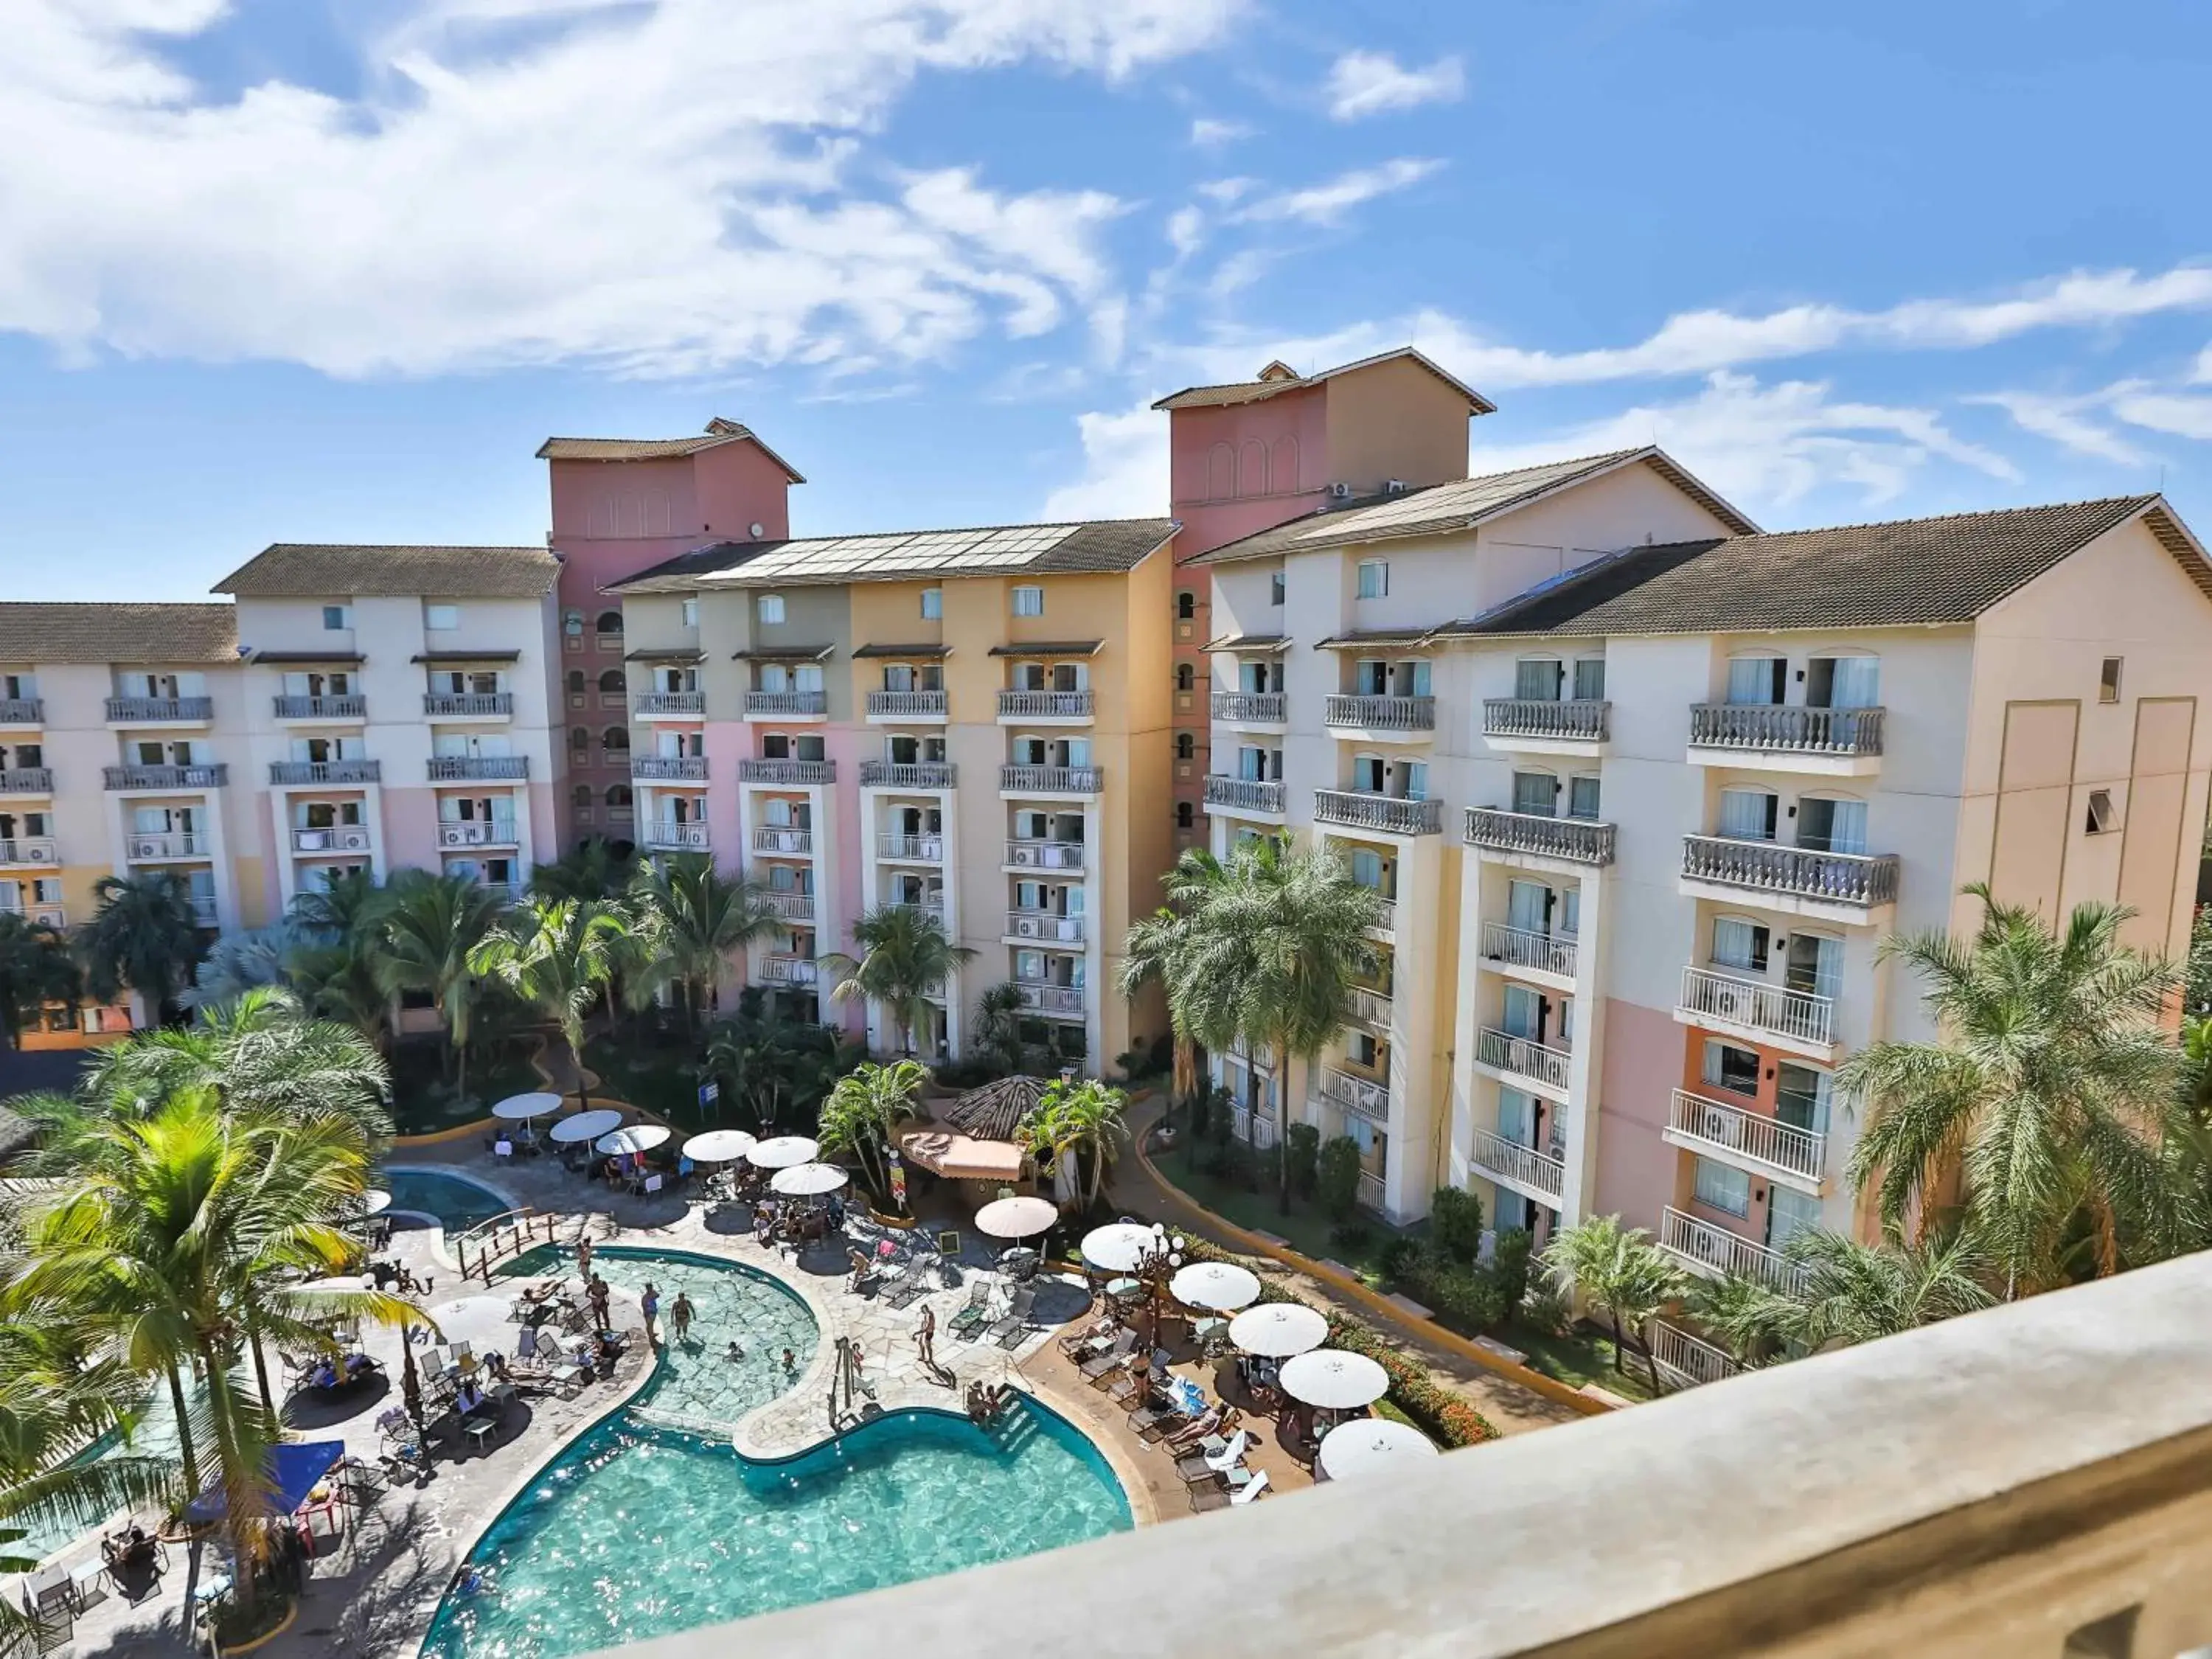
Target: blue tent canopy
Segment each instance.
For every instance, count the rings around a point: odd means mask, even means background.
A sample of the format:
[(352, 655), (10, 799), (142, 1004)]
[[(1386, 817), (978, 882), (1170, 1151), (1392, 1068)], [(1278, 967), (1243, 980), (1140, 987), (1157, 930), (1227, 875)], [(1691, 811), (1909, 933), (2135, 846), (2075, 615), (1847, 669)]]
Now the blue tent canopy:
[[(281, 1443), (271, 1449), (266, 1477), (272, 1490), (270, 1510), (276, 1515), (288, 1515), (296, 1509), (313, 1488), (345, 1454), (344, 1442), (337, 1440)], [(221, 1519), (227, 1514), (227, 1493), (218, 1486), (210, 1487), (187, 1505), (184, 1515), (188, 1522), (196, 1525)]]

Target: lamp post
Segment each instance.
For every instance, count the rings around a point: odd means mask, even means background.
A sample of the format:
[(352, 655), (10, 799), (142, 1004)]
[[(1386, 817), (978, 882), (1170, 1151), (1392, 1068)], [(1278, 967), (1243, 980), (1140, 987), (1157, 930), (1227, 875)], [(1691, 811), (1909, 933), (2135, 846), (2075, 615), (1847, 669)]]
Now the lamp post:
[(1139, 1255), (1133, 1273), (1146, 1287), (1152, 1318), (1151, 1345), (1156, 1350), (1159, 1346), (1159, 1325), (1170, 1279), (1182, 1265), (1186, 1241), (1179, 1235), (1171, 1236), (1163, 1224), (1153, 1224), (1150, 1243)]

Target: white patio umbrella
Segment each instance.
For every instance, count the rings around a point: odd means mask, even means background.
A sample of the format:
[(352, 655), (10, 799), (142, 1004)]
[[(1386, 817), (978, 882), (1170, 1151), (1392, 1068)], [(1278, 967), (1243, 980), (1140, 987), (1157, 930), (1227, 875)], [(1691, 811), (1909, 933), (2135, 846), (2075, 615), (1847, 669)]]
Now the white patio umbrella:
[(362, 1196), (362, 1213), (365, 1216), (372, 1216), (380, 1213), (390, 1206), (392, 1201), (392, 1194), (388, 1190), (371, 1188), (365, 1190)]
[(779, 1170), (772, 1177), (770, 1186), (775, 1192), (793, 1196), (817, 1196), (838, 1190), (846, 1185), (848, 1178), (845, 1171), (835, 1166), (819, 1163), (806, 1163)]
[(671, 1139), (672, 1132), (665, 1126), (653, 1123), (641, 1123), (616, 1129), (599, 1137), (594, 1142), (595, 1151), (611, 1155), (642, 1153), (661, 1145)]
[(725, 1128), (708, 1131), (694, 1135), (685, 1141), (681, 1150), (683, 1156), (701, 1163), (726, 1163), (743, 1158), (757, 1144), (756, 1137), (741, 1130)]
[(1362, 1419), (1342, 1423), (1322, 1437), (1318, 1453), (1319, 1468), (1333, 1480), (1401, 1469), (1407, 1463), (1437, 1457), (1439, 1449), (1412, 1425), (1388, 1419)]
[(556, 1143), (566, 1144), (589, 1141), (621, 1126), (621, 1114), (610, 1109), (593, 1109), (560, 1121), (555, 1124), (550, 1133), (550, 1138)]
[(491, 1109), (493, 1116), (502, 1121), (523, 1121), (558, 1113), (562, 1103), (562, 1096), (547, 1091), (535, 1091), (514, 1095), (497, 1102)]
[(748, 1161), (757, 1167), (771, 1170), (781, 1170), (816, 1161), (819, 1152), (818, 1142), (811, 1139), (796, 1135), (776, 1137), (756, 1143), (744, 1155)]
[(1255, 1303), (1261, 1291), (1260, 1281), (1252, 1272), (1231, 1263), (1202, 1261), (1181, 1268), (1169, 1282), (1170, 1293), (1183, 1306), (1231, 1313)]
[(1080, 1249), (1085, 1264), (1106, 1272), (1127, 1273), (1134, 1270), (1142, 1258), (1155, 1250), (1159, 1242), (1152, 1230), (1135, 1223), (1115, 1223), (1097, 1228), (1085, 1237)]
[(1320, 1347), (1328, 1339), (1328, 1320), (1320, 1311), (1298, 1303), (1265, 1304), (1239, 1314), (1231, 1322), (1228, 1333), (1230, 1342), (1246, 1353), (1266, 1358), (1287, 1358)]
[(1389, 1392), (1389, 1376), (1379, 1363), (1364, 1355), (1340, 1350), (1322, 1349), (1303, 1353), (1285, 1360), (1279, 1373), (1279, 1387), (1290, 1396), (1309, 1405), (1329, 1410), (1346, 1410), (1369, 1406)]
[(992, 1237), (1016, 1240), (1048, 1231), (1058, 1220), (1058, 1207), (1048, 1200), (1036, 1196), (1014, 1196), (993, 1200), (978, 1208), (973, 1220), (977, 1230)]

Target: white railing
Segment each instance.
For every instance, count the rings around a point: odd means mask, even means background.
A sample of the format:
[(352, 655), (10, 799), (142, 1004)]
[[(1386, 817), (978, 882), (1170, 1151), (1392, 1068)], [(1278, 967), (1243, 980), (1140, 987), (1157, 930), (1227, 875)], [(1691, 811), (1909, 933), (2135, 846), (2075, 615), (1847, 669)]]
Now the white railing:
[(1067, 691), (1002, 690), (998, 696), (998, 713), (1001, 718), (1034, 718), (1090, 719), (1093, 713), (1093, 695), (1090, 690)]
[(514, 707), (512, 692), (427, 692), (423, 699), (423, 713), (429, 717), (511, 716)]
[(1064, 766), (1010, 764), (1001, 767), (1000, 787), (1002, 792), (1030, 792), (1084, 796), (1097, 794), (1101, 787), (1102, 769), (1096, 766)]
[(1435, 700), (1433, 696), (1398, 696), (1377, 695), (1331, 695), (1325, 699), (1324, 715), (1325, 725), (1383, 731), (1423, 731), (1434, 729), (1435, 722)]
[(1737, 1374), (1742, 1367), (1724, 1351), (1664, 1321), (1655, 1317), (1647, 1328), (1646, 1340), (1662, 1377), (1674, 1389), (1686, 1389), (1720, 1381)]
[(1386, 1188), (1381, 1173), (1363, 1170), (1358, 1174), (1355, 1194), (1356, 1201), (1359, 1206), (1379, 1213), (1384, 1209)]
[(1499, 808), (1470, 808), (1466, 811), (1462, 838), (1468, 846), (1499, 852), (1526, 854), (1582, 864), (1603, 866), (1614, 861), (1616, 827), (1609, 823), (1517, 811)]
[(1899, 860), (1896, 854), (1867, 855), (1820, 851), (1765, 842), (1692, 835), (1683, 840), (1682, 877), (1757, 891), (1775, 891), (1850, 906), (1869, 907), (1893, 903), (1897, 896)]
[(1749, 1028), (1767, 1034), (1821, 1045), (1833, 1042), (1834, 1000), (1754, 979), (1690, 965), (1682, 971), (1680, 1009), (1692, 1016)]
[(810, 760), (764, 758), (739, 760), (738, 768), (739, 782), (787, 786), (825, 786), (836, 782), (836, 762), (829, 760)]
[(438, 830), (439, 844), (442, 848), (518, 844), (518, 831), (515, 819), (496, 816), (489, 819), (441, 821)]
[(957, 787), (957, 765), (948, 762), (898, 763), (882, 760), (867, 760), (860, 764), (860, 784), (864, 787), (934, 791)]
[(1390, 995), (1356, 985), (1350, 991), (1347, 1000), (1347, 1012), (1352, 1019), (1378, 1029), (1388, 1029), (1391, 1023), (1393, 1015), (1393, 1001)]
[(709, 846), (708, 826), (702, 821), (649, 820), (642, 827), (642, 840), (648, 848), (701, 850)]
[(939, 718), (948, 713), (947, 693), (941, 690), (879, 691), (868, 693), (865, 707), (867, 716), (878, 718)]
[(293, 827), (289, 833), (293, 852), (304, 854), (339, 853), (354, 854), (371, 851), (371, 832), (366, 825), (339, 824), (319, 827)]
[(1320, 1098), (1342, 1109), (1376, 1123), (1387, 1125), (1391, 1118), (1391, 1092), (1387, 1083), (1370, 1079), (1334, 1066), (1324, 1066), (1316, 1069), (1316, 1091)]
[(59, 862), (56, 841), (49, 837), (21, 837), (0, 840), (0, 864), (16, 865), (50, 865)]
[(1262, 781), (1210, 774), (1204, 780), (1204, 802), (1209, 806), (1280, 816), (1286, 811), (1285, 787), (1281, 781)]
[(274, 717), (282, 720), (348, 720), (365, 718), (366, 701), (364, 693), (321, 695), (277, 695), (274, 699)]
[(748, 716), (760, 715), (783, 716), (825, 714), (827, 705), (826, 690), (793, 690), (783, 691), (749, 690), (744, 697), (744, 711)]
[(630, 775), (635, 781), (704, 781), (708, 777), (708, 763), (704, 756), (632, 756), (630, 762)]
[(634, 701), (635, 712), (641, 717), (664, 716), (697, 717), (704, 714), (704, 692), (698, 690), (679, 691), (645, 691), (637, 694)]
[(0, 697), (0, 725), (13, 726), (34, 726), (43, 724), (43, 703), (40, 698), (15, 698)]
[(818, 968), (814, 959), (781, 954), (765, 955), (762, 962), (762, 977), (771, 983), (811, 986), (818, 982)]
[(1791, 1291), (1802, 1279), (1802, 1270), (1793, 1266), (1781, 1252), (1668, 1206), (1664, 1210), (1659, 1246), (1698, 1273), (1713, 1276), (1734, 1276), (1756, 1278), (1778, 1290)]
[(1087, 1005), (1085, 988), (1023, 981), (1016, 984), (1024, 1008), (1044, 1013), (1079, 1018), (1085, 1014)]
[(1244, 722), (1281, 725), (1286, 721), (1286, 696), (1282, 692), (1218, 692), (1211, 697), (1211, 717), (1230, 723)]
[(1754, 1166), (1759, 1174), (1777, 1170), (1816, 1181), (1822, 1177), (1825, 1165), (1825, 1137), (1756, 1112), (1679, 1089), (1673, 1091), (1668, 1127), (1673, 1135), (1695, 1143), (1697, 1152), (1716, 1153), (1723, 1161), (1739, 1166)]
[[(44, 766), (15, 767), (0, 770), (0, 793), (49, 793), (52, 787), (52, 769)], [(128, 787), (117, 785), (110, 779), (107, 787)], [(128, 769), (105, 769), (110, 773)]]
[(1772, 705), (1699, 704), (1692, 706), (1690, 745), (1735, 750), (1842, 756), (1880, 756), (1883, 751), (1884, 708), (1833, 708)]
[(1472, 1160), (1483, 1170), (1557, 1200), (1564, 1194), (1564, 1160), (1509, 1139), (1497, 1133), (1478, 1127), (1473, 1130)]
[(326, 761), (288, 761), (270, 763), (270, 781), (272, 786), (313, 784), (363, 784), (380, 781), (380, 761), (370, 758), (351, 758)]
[(106, 718), (109, 722), (149, 723), (188, 721), (201, 722), (212, 719), (213, 698), (204, 696), (183, 697), (111, 696), (106, 701)]
[(752, 830), (751, 847), (755, 853), (792, 856), (811, 857), (812, 840), (811, 829), (785, 826), (763, 826)]
[(529, 758), (526, 756), (478, 756), (434, 757), (428, 761), (428, 775), (430, 781), (515, 781), (527, 778)]
[(1006, 930), (1008, 936), (1020, 939), (1051, 944), (1082, 944), (1085, 939), (1085, 917), (1047, 911), (1017, 908), (1006, 913)]
[(1252, 1138), (1254, 1115), (1249, 1108), (1242, 1105), (1232, 1105), (1231, 1109), (1231, 1132), (1232, 1138), (1241, 1142), (1249, 1143)]
[(1371, 931), (1381, 933), (1395, 934), (1395, 902), (1387, 898), (1382, 901), (1379, 906), (1379, 915), (1375, 927)]
[(941, 834), (908, 836), (901, 834), (885, 833), (878, 836), (878, 855), (883, 858), (913, 862), (941, 863), (945, 857), (944, 839)]
[(1021, 868), (1082, 870), (1085, 863), (1085, 844), (1081, 842), (1034, 839), (1016, 839), (1006, 842), (1006, 863)]
[(1486, 737), (1518, 738), (1594, 743), (1606, 742), (1609, 734), (1609, 702), (1600, 700), (1549, 701), (1538, 699), (1497, 698), (1484, 701), (1484, 730)]
[(945, 918), (944, 904), (941, 897), (920, 900), (891, 900), (886, 902), (885, 908), (892, 909), (912, 911), (922, 917), (943, 924)]
[(1408, 836), (1440, 833), (1442, 819), (1442, 801), (1411, 799), (1369, 793), (1322, 789), (1315, 791), (1314, 817), (1317, 822), (1389, 834)]
[(1532, 1038), (1516, 1036), (1497, 1028), (1484, 1028), (1478, 1033), (1477, 1062), (1496, 1070), (1534, 1080), (1553, 1089), (1568, 1088), (1571, 1052), (1551, 1047)]
[(769, 913), (786, 921), (811, 921), (816, 913), (815, 896), (811, 893), (771, 890), (763, 896), (763, 903)]
[[(106, 789), (198, 789), (227, 786), (228, 763), (198, 764), (129, 763), (102, 768)], [(27, 769), (45, 773), (48, 786), (51, 782), (51, 773), (43, 769)]]
[(126, 856), (132, 861), (173, 859), (199, 859), (212, 855), (213, 837), (198, 832), (173, 832), (134, 833), (126, 837)]
[(1485, 923), (1480, 933), (1480, 951), (1485, 958), (1521, 968), (1549, 973), (1561, 977), (1572, 978), (1577, 971), (1577, 942), (1572, 935), (1553, 935), (1498, 923)]

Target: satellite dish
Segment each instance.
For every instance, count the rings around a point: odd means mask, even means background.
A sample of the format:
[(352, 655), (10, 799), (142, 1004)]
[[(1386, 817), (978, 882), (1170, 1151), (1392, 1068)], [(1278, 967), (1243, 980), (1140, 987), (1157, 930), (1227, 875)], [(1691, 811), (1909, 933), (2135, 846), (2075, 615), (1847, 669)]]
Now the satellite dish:
[(764, 526), (762, 523), (756, 521), (750, 526), (750, 533), (752, 538), (756, 540), (763, 538), (764, 535)]

